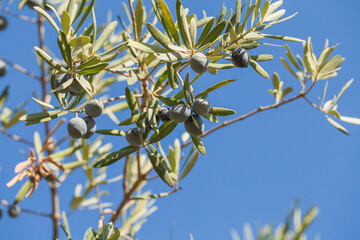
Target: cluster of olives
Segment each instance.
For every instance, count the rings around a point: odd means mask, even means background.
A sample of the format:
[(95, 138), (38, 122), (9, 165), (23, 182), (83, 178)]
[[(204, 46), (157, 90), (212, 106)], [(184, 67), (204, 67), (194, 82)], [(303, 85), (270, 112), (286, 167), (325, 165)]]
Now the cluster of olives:
[[(0, 77), (5, 75), (7, 71), (7, 69), (6, 62), (4, 60), (0, 59)], [(8, 24), (7, 20), (4, 16), (0, 16), (0, 31), (2, 31), (6, 29)]]
[[(84, 90), (82, 86), (80, 85), (76, 79), (74, 79), (70, 85), (66, 88), (59, 91), (58, 92), (62, 93), (66, 93), (71, 92), (69, 93), (75, 96), (80, 95)], [(54, 87), (55, 89), (61, 85), (69, 80), (71, 78), (76, 76), (74, 76), (68, 73), (64, 73), (57, 76), (54, 82)], [(89, 76), (88, 75), (80, 75), (79, 78), (84, 78), (87, 82), (89, 78)]]
[(69, 122), (67, 126), (67, 128), (69, 135), (73, 138), (80, 138), (87, 139), (91, 137), (95, 133), (96, 129), (96, 123), (94, 119), (92, 119), (101, 115), (104, 108), (102, 101), (101, 101), (97, 99), (92, 99), (85, 107), (85, 114), (86, 112), (87, 116), (81, 118), (79, 117), (72, 118)]
[(170, 119), (176, 123), (180, 123), (184, 122), (184, 126), (186, 131), (191, 135), (195, 136), (199, 136), (203, 134), (205, 129), (204, 123), (201, 117), (208, 113), (211, 109), (211, 105), (207, 100), (203, 99), (196, 99), (193, 104), (192, 109), (182, 104), (177, 105), (170, 109)]
[[(250, 63), (250, 55), (246, 49), (244, 48), (239, 47), (239, 48), (234, 49), (231, 56), (232, 63), (237, 67), (242, 68), (247, 68)], [(190, 60), (190, 66), (194, 72), (198, 73), (202, 73), (206, 72), (208, 68), (209, 62), (206, 58), (198, 57), (200, 56), (193, 55)]]
[[(200, 116), (207, 114), (211, 109), (211, 105), (207, 100), (203, 99), (196, 99), (193, 104), (192, 109), (184, 104), (179, 104), (171, 108), (164, 106), (159, 109), (156, 114), (156, 120), (159, 125), (159, 121), (166, 122), (172, 121), (176, 123), (180, 123), (184, 122), (185, 130), (191, 135), (195, 136), (199, 136), (204, 133), (205, 127), (203, 120)], [(144, 142), (145, 131), (141, 128), (137, 127), (134, 127), (129, 129), (126, 133), (126, 139), (129, 144), (135, 146), (141, 146)], [(147, 117), (145, 120), (145, 127), (150, 128)]]

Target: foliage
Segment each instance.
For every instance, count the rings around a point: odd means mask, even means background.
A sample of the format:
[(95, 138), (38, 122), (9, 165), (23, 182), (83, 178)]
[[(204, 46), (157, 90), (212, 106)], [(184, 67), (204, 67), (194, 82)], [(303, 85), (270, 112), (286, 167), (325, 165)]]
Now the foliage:
[[(18, 204), (35, 190), (42, 178), (47, 180), (54, 198), (66, 177), (77, 169), (82, 169), (88, 181), (74, 185), (74, 196), (71, 202), (72, 210), (99, 208), (99, 230), (89, 229), (85, 234), (85, 239), (113, 239), (134, 237), (151, 213), (155, 212), (154, 199), (165, 197), (180, 190), (179, 184), (191, 172), (200, 154), (205, 155), (207, 150), (201, 139), (219, 129), (266, 110), (275, 108), (302, 98), (325, 116), (329, 123), (344, 133), (349, 133), (338, 121), (344, 121), (359, 125), (360, 119), (342, 116), (338, 110), (339, 99), (354, 80), (347, 82), (338, 95), (330, 100), (326, 99), (328, 80), (336, 77), (344, 58), (338, 55), (331, 56), (336, 46), (329, 47), (328, 40), (318, 56), (314, 53), (310, 37), (306, 40), (275, 34), (269, 34), (269, 28), (292, 18), (295, 14), (285, 17), (285, 9), (280, 9), (282, 1), (236, 1), (234, 10), (223, 5), (217, 17), (191, 14), (191, 9), (185, 8), (180, 0), (176, 0), (176, 9), (169, 9), (164, 0), (152, 0), (152, 10), (147, 10), (142, 0), (132, 1), (122, 4), (129, 25), (119, 15), (117, 20), (102, 25), (96, 22), (96, 0), (61, 1), (58, 5), (35, 6), (34, 10), (38, 13), (37, 23), (41, 29), (46, 20), (55, 31), (58, 48), (50, 51), (42, 42), (34, 47), (43, 73), (39, 78), (27, 71), (23, 72), (43, 82), (44, 96), (32, 99), (41, 106), (41, 112), (25, 114), (25, 103), (13, 110), (4, 106), (9, 90), (5, 87), (0, 96), (0, 114), (1, 131), (14, 139), (33, 146), (29, 159), (15, 166), (16, 177), (8, 186), (29, 177), (15, 198), (14, 204)], [(191, 136), (185, 132), (179, 141), (177, 137), (167, 151), (162, 146), (162, 140), (172, 138), (171, 133), (181, 125), (171, 121), (162, 123), (157, 121), (157, 111), (161, 106), (173, 107), (181, 103), (191, 108), (197, 98), (205, 99), (215, 91), (233, 83), (238, 79), (221, 79), (221, 72), (235, 67), (231, 61), (231, 55), (234, 49), (240, 47), (249, 51), (269, 44), (268, 39), (277, 39), (280, 43), (291, 42), (303, 45), (303, 54), (293, 54), (289, 46), (285, 45), (287, 51), (281, 61), (285, 67), (298, 82), (301, 88), (300, 93), (295, 93), (290, 83), (282, 81), (277, 73), (271, 75), (261, 66), (261, 62), (273, 60), (273, 55), (265, 53), (250, 56), (250, 68), (259, 74), (259, 78), (272, 79), (273, 88), (267, 91), (274, 96), (274, 103), (223, 122), (198, 136)], [(81, 114), (88, 103), (100, 95), (105, 95), (101, 100), (106, 106), (103, 112), (114, 122), (114, 126), (96, 131), (98, 135), (89, 140), (81, 139), (70, 139), (70, 147), (60, 148), (61, 140), (57, 140), (52, 136), (64, 121), (61, 116)], [(313, 207), (302, 221), (298, 221), (298, 208), (293, 211), (295, 231), (290, 233), (288, 222), (281, 226), (271, 236), (271, 227), (267, 226), (261, 231), (259, 239), (302, 239), (303, 232), (313, 219), (317, 211)], [(104, 143), (104, 134), (122, 138), (128, 133), (115, 125), (122, 126), (135, 125), (144, 130), (144, 135), (140, 134), (142, 144), (138, 146), (129, 145), (114, 151), (111, 143)], [(189, 69), (190, 59), (196, 57), (208, 60), (207, 73), (218, 74), (221, 81), (204, 89), (196, 89), (194, 83), (206, 73), (195, 74)], [(35, 132), (33, 143), (6, 131), (22, 120), (26, 126), (40, 124), (45, 126), (46, 134), (42, 141), (39, 133)], [(117, 207), (112, 208), (113, 204), (101, 202), (101, 197), (108, 192), (99, 190), (116, 181), (122, 181), (124, 195)], [(146, 189), (149, 180), (148, 176), (152, 169), (165, 184), (171, 187), (171, 191), (155, 194)], [(216, 106), (201, 117), (218, 124), (220, 117), (237, 114), (234, 110)], [(53, 237), (58, 237), (57, 222), (62, 219), (67, 237), (71, 239), (66, 214), (60, 214), (57, 206), (50, 218), (55, 224)], [(319, 81), (327, 81), (318, 105), (309, 100), (307, 95)], [(125, 164), (123, 174), (112, 178), (107, 177), (107, 167), (120, 160)], [(120, 81), (126, 81), (126, 87), (122, 88), (123, 95), (105, 99), (108, 90)], [(59, 86), (55, 86), (57, 76), (64, 73), (72, 76)], [(65, 90), (75, 83), (82, 89), (78, 94)], [(129, 117), (120, 121), (117, 114), (127, 111)], [(49, 130), (49, 120), (57, 123), (55, 129)], [(20, 67), (4, 60), (18, 71)], [(19, 4), (19, 10), (27, 3), (23, 0)], [(104, 223), (104, 217), (110, 215), (109, 223)], [(57, 58), (52, 51), (61, 53), (61, 58)], [(40, 31), (39, 37), (43, 41), (45, 33)], [(191, 151), (185, 151), (186, 146), (191, 146)], [(52, 90), (46, 93), (47, 84)], [(255, 239), (250, 235), (245, 239)], [(122, 223), (117, 226), (119, 217)], [(49, 96), (55, 96), (52, 102)]]

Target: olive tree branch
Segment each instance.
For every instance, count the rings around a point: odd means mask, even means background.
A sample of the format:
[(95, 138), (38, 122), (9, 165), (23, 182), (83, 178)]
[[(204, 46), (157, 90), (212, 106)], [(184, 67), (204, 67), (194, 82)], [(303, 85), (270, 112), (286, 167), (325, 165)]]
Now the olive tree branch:
[[(21, 211), (27, 213), (39, 216), (47, 217), (51, 217), (51, 214), (49, 214), (37, 211), (31, 210), (32, 209), (21, 208)], [(9, 207), (12, 205), (9, 202), (3, 199), (0, 199), (0, 204), (2, 204), (7, 207)]]
[(25, 68), (4, 58), (2, 57), (0, 57), (0, 59), (6, 62), (7, 64), (8, 65), (18, 71), (24, 74), (25, 75), (29, 76), (31, 78), (41, 81), (41, 77), (40, 77), (35, 74), (31, 72)]
[(1, 129), (0, 132), (1, 133), (6, 136), (16, 141), (26, 144), (30, 146), (33, 146), (34, 144), (34, 143), (25, 139), (24, 139), (17, 135), (13, 134), (11, 134), (7, 132), (3, 129)]
[[(49, 180), (49, 184), (51, 193), (52, 208), (52, 212), (51, 216), (53, 228), (53, 239), (57, 239), (59, 234), (58, 229), (58, 221), (60, 218), (59, 199), (55, 182)], [(38, 14), (38, 20), (37, 20), (39, 39), (39, 45), (40, 49), (44, 50), (45, 29), (44, 24), (44, 17), (40, 14)], [(44, 102), (47, 102), (48, 99), (46, 91), (46, 85), (45, 64), (43, 59), (42, 58), (40, 63), (41, 71), (41, 78), (40, 76), (41, 81), (42, 97)], [(50, 133), (50, 131), (49, 122), (45, 122), (45, 132), (47, 137)], [(44, 105), (42, 110), (46, 111), (47, 109)], [(48, 150), (48, 154), (49, 156), (52, 152)]]
[(32, 18), (24, 15), (18, 14), (12, 12), (7, 8), (3, 9), (5, 8), (0, 7), (0, 10), (4, 13), (9, 15), (10, 16), (15, 17), (21, 20), (29, 22), (36, 23), (37, 21), (37, 19), (36, 18)]
[[(260, 107), (248, 113), (238, 117), (229, 121), (225, 121), (217, 126), (207, 131), (198, 137), (202, 138), (222, 128), (234, 123), (238, 122), (258, 113), (268, 110), (277, 108), (281, 106), (294, 101), (300, 98), (304, 98), (311, 90), (314, 86), (317, 81), (315, 80), (309, 88), (308, 88), (305, 92), (303, 87), (302, 91), (299, 94), (287, 100), (285, 100), (279, 103), (266, 106), (262, 107)], [(190, 140), (182, 145), (181, 148), (184, 148), (190, 145), (190, 144), (194, 142)]]

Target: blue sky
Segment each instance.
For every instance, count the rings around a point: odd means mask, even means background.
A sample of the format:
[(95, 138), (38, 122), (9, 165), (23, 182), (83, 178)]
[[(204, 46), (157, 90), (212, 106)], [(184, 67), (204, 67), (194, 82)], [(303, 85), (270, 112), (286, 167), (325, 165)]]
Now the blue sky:
[[(304, 213), (315, 203), (321, 211), (308, 232), (309, 239), (313, 239), (316, 234), (320, 234), (322, 239), (360, 239), (358, 228), (360, 168), (360, 126), (343, 124), (350, 132), (350, 136), (346, 136), (331, 126), (322, 115), (301, 99), (277, 109), (261, 113), (209, 135), (203, 140), (207, 150), (207, 156), (200, 158), (191, 173), (180, 185), (184, 188), (174, 195), (157, 201), (158, 211), (151, 215), (138, 235), (139, 239), (168, 239), (174, 223), (173, 240), (187, 239), (191, 232), (195, 239), (231, 239), (230, 230), (235, 229), (242, 233), (243, 223), (248, 222), (256, 229), (267, 223), (272, 223), (276, 226), (281, 222), (297, 197), (301, 199), (300, 205)], [(331, 45), (340, 44), (334, 52), (346, 58), (338, 77), (329, 81), (328, 98), (333, 97), (350, 78), (356, 79), (339, 102), (339, 112), (347, 116), (360, 117), (359, 71), (358, 45), (359, 33), (357, 22), (359, 3), (355, 1), (340, 2), (333, 0), (318, 0), (290, 1), (283, 3), (288, 15), (299, 12), (293, 19), (270, 28), (268, 32), (306, 39), (311, 35), (315, 53), (319, 54), (327, 38)], [(234, 109), (241, 115), (261, 106), (273, 104), (273, 98), (266, 91), (271, 88), (271, 81), (260, 77), (250, 68), (224, 71), (215, 76), (206, 73), (194, 87), (198, 92), (221, 80), (240, 78), (240, 80), (208, 96), (212, 105)], [(0, 33), (0, 56), (39, 73), (33, 53), (33, 46), (37, 44), (37, 26), (8, 16), (9, 24), (8, 29)], [(48, 239), (51, 234), (51, 223), (47, 218), (36, 217), (24, 213), (15, 221), (4, 214), (0, 222), (0, 233), (6, 239), (37, 239)], [(12, 168), (24, 158), (18, 149), (28, 150), (27, 146), (13, 142), (0, 134), (2, 156), (0, 162), (0, 197), (11, 201), (21, 184), (9, 189), (4, 185), (13, 177)], [(32, 97), (32, 90), (40, 94), (40, 84), (10, 68), (6, 77), (0, 79), (0, 90), (9, 84), (11, 93), (7, 106), (16, 107), (23, 99)], [(270, 73), (277, 71), (286, 86), (293, 86), (295, 91), (299, 90), (297, 83), (280, 63), (279, 57), (285, 56), (285, 48), (261, 46), (250, 54), (268, 53), (274, 55), (274, 61), (261, 64)], [(74, 239), (81, 239), (87, 228), (97, 224), (98, 211), (78, 211), (68, 219)], [(50, 212), (50, 191), (43, 181), (35, 194), (21, 203), (23, 207)], [(204, 8), (209, 16), (216, 16), (221, 7), (222, 1), (197, 1), (183, 0), (183, 5), (190, 9), (190, 13), (200, 14)], [(75, 183), (86, 179), (81, 174), (71, 176), (60, 190), (61, 209), (68, 211)], [(98, 1), (97, 17), (100, 22), (105, 21), (108, 7), (113, 10), (113, 15), (122, 14), (120, 4), (110, 0)], [(19, 124), (10, 131), (31, 140), (34, 130), (42, 131), (42, 126), (26, 126)], [(112, 193), (106, 200), (121, 199), (120, 183), (115, 183), (108, 187)], [(148, 184), (154, 193), (168, 191), (167, 187), (159, 179)], [(45, 43), (52, 49), (56, 49), (56, 34), (48, 27)], [(325, 82), (321, 82), (308, 97), (317, 103), (317, 97), (321, 95)], [(98, 129), (117, 127), (103, 115), (98, 122)], [(108, 137), (104, 140), (112, 143), (116, 149), (125, 145), (123, 138)], [(110, 169), (109, 175), (116, 176), (122, 169), (120, 162)], [(289, 43), (294, 53), (302, 53), (301, 43)], [(120, 89), (114, 89), (109, 96), (117, 96), (124, 91), (124, 85), (117, 85)], [(33, 102), (28, 105), (28, 112), (39, 112), (39, 107)], [(235, 1), (224, 1), (228, 8), (234, 8)], [(35, 16), (31, 10), (23, 9), (22, 14)], [(180, 137), (182, 129), (178, 129), (171, 137)], [(173, 14), (175, 6), (172, 0), (169, 6)], [(209, 129), (214, 125), (207, 121), (205, 128)]]

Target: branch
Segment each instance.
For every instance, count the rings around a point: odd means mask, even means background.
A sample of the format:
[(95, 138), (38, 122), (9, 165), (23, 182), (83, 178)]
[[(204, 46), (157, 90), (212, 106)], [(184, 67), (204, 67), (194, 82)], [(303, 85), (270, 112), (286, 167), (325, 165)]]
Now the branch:
[(7, 64), (8, 65), (18, 71), (34, 79), (41, 81), (41, 77), (40, 77), (33, 73), (29, 71), (25, 68), (4, 58), (2, 57), (0, 57), (0, 59), (6, 62)]
[[(207, 131), (200, 136), (200, 138), (206, 137), (208, 135), (222, 128), (234, 123), (238, 122), (258, 113), (271, 109), (277, 108), (281, 106), (296, 100), (300, 98), (304, 98), (310, 91), (313, 87), (317, 81), (315, 80), (309, 88), (308, 90), (304, 91), (304, 89), (296, 96), (287, 100), (285, 100), (279, 103), (270, 105), (264, 107), (260, 107), (248, 113), (238, 117), (229, 121), (225, 121), (217, 126)], [(193, 142), (190, 140), (182, 145), (181, 148), (184, 148), (188, 146)]]
[(0, 132), (1, 133), (10, 138), (16, 141), (26, 144), (30, 146), (33, 146), (34, 144), (34, 143), (25, 139), (24, 139), (17, 135), (11, 134), (7, 132), (3, 129), (1, 129)]

